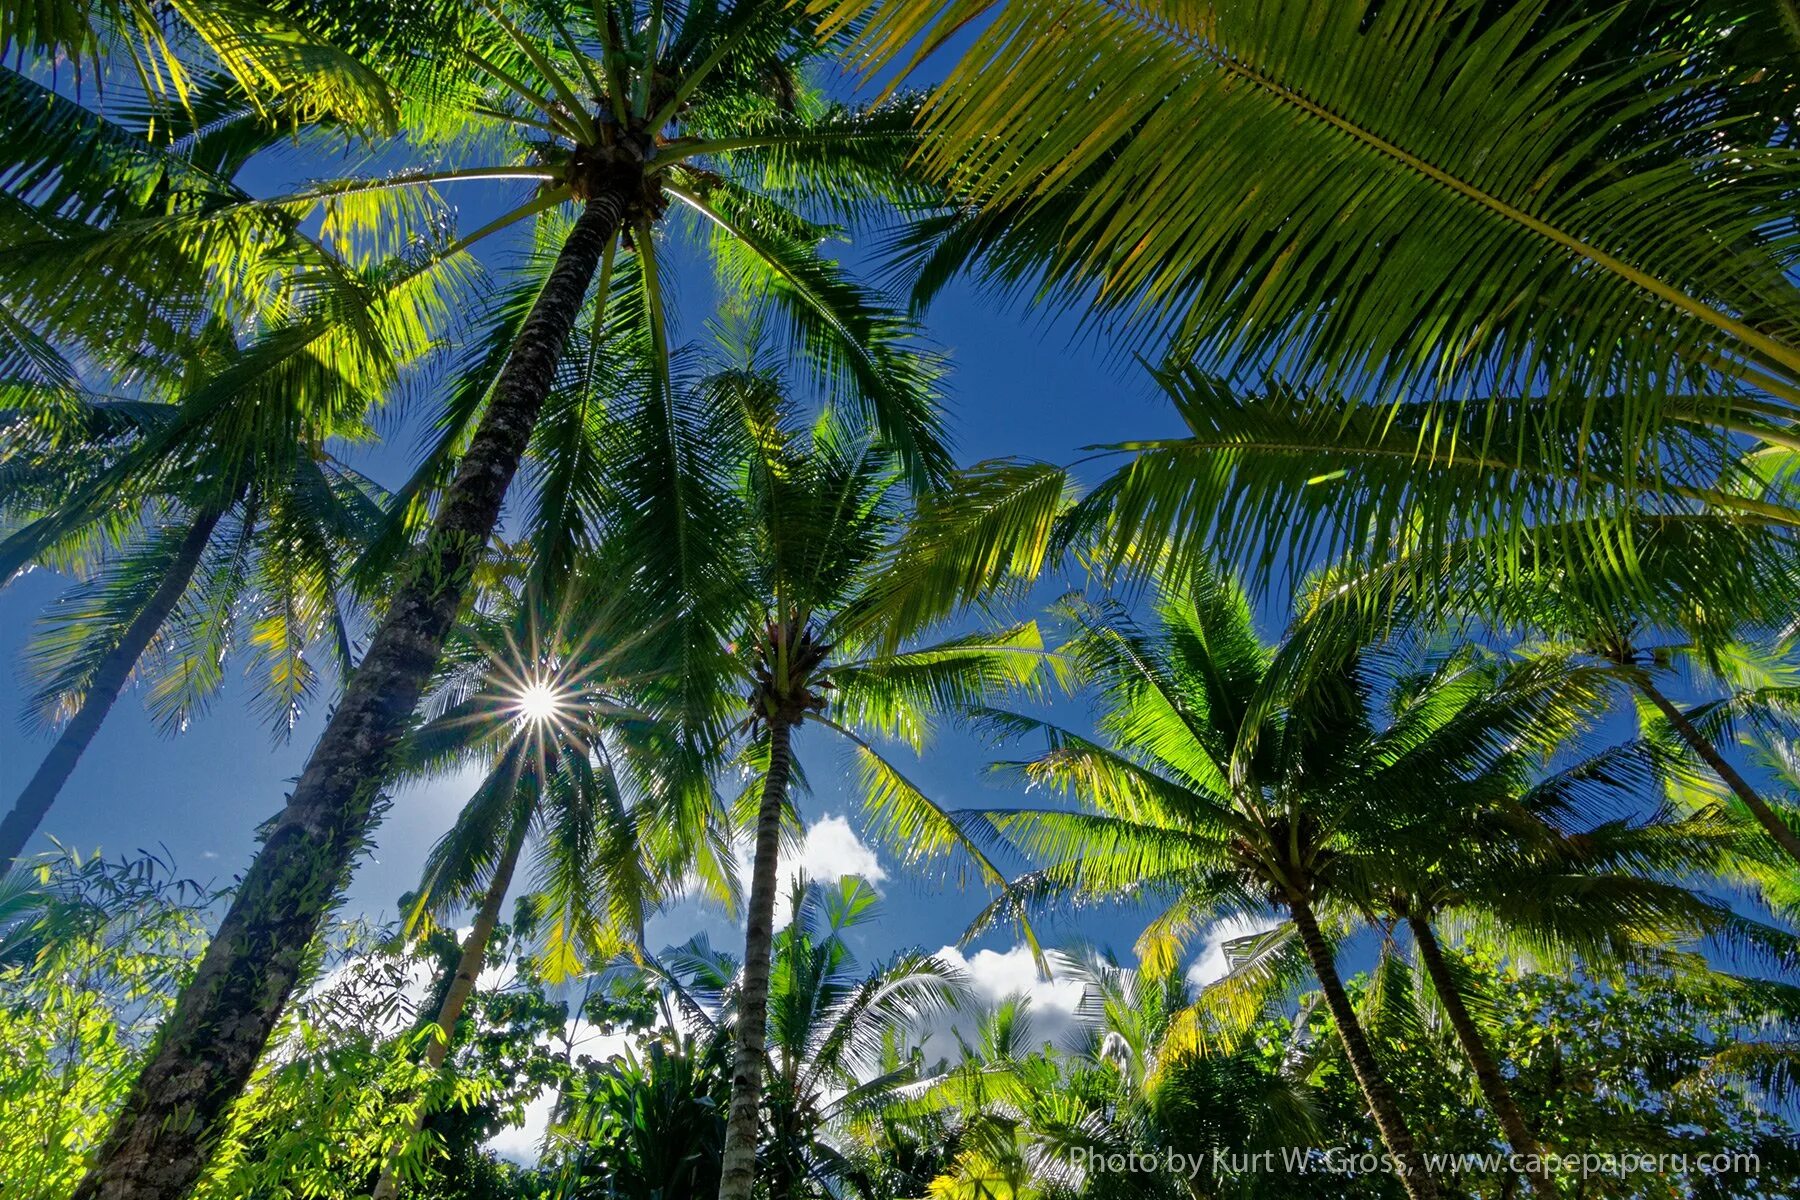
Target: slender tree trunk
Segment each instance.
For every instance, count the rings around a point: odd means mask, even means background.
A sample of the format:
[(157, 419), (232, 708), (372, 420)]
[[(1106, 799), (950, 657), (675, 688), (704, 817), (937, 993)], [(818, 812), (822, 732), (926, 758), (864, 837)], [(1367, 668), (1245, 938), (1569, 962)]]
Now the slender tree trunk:
[(1646, 696), (1689, 746), (1727, 785), (1769, 835), (1796, 863), (1800, 863), (1800, 837), (1720, 753), (1710, 740), (1700, 732), (1680, 709), (1662, 693), (1646, 675), (1639, 675), (1634, 684)]
[(20, 856), (120, 694), (137, 663), (190, 584), (224, 509), (218, 506), (200, 511), (179, 546), (175, 557), (143, 607), (129, 623), (117, 645), (102, 660), (85, 689), (80, 706), (0, 824), (0, 870)]
[[(460, 1016), (474, 990), (524, 843), (530, 822), (522, 815), (515, 822), (502, 855), (477, 910), (471, 931), (463, 943), (454, 975), (436, 1016), (435, 1023), (440, 1031), (427, 1046), (425, 1061), (435, 1071), (446, 1060)], [(387, 1163), (372, 1193), (372, 1200), (391, 1200), (399, 1187), (397, 1153)], [(422, 1103), (411, 1122), (411, 1134), (416, 1135), (423, 1126), (427, 1115)]]
[(617, 231), (629, 197), (615, 187), (592, 197), (578, 218), (497, 379), (488, 407), (433, 522), (430, 534), (394, 587), (388, 610), (319, 739), (285, 807), (267, 826), (263, 843), (193, 979), (183, 991), (95, 1163), (74, 1194), (77, 1200), (183, 1200), (199, 1177), (231, 1105), (247, 1082), (300, 973), (304, 957), (367, 834), (393, 750), (403, 734), (467, 589), (468, 578), (497, 522), (501, 506), (553, 379), (554, 369), (606, 243)]
[(1290, 910), (1304, 949), (1317, 978), (1353, 1072), (1366, 1099), (1386, 1147), (1402, 1170), (1401, 1181), (1411, 1200), (1436, 1200), (1439, 1194), (1408, 1129), (1396, 1099), (1380, 1069), (1337, 972), (1334, 958), (1307, 900), (1290, 898)]
[(773, 945), (773, 918), (778, 885), (778, 863), (781, 820), (791, 768), (791, 725), (779, 718), (769, 720), (770, 753), (756, 829), (742, 984), (738, 1003), (735, 1054), (730, 1103), (723, 1150), (719, 1200), (749, 1200), (753, 1188), (766, 1043), (767, 1013)]
[(1514, 1152), (1536, 1168), (1524, 1171), (1535, 1193), (1547, 1200), (1556, 1200), (1559, 1194), (1541, 1160), (1541, 1147), (1525, 1121), (1484, 1038), (1465, 1005), (1429, 922), (1414, 913), (1407, 917), (1424, 966), (1455, 1033), (1481, 1087), (1484, 1096)]

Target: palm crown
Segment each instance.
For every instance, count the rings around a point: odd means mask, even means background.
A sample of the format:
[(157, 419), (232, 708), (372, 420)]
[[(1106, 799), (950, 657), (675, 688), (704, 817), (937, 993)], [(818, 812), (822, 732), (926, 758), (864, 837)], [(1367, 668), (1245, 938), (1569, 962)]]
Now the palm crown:
[[(910, 325), (819, 250), (847, 221), (873, 220), (894, 201), (920, 201), (926, 193), (906, 172), (912, 105), (854, 109), (825, 100), (808, 74), (825, 49), (812, 24), (788, 5), (746, 0), (737, 4), (461, 6), (396, 15), (399, 28), (435, 49), (385, 64), (403, 95), (402, 130), (413, 165), (396, 172), (330, 180), (269, 203), (297, 215), (322, 214), (327, 239), (351, 255), (416, 242), (447, 253), (570, 203), (610, 196), (621, 206), (599, 269), (598, 296), (589, 326), (596, 340), (634, 329), (657, 350), (646, 385), (668, 388), (670, 250), (655, 230), (665, 226), (691, 233), (727, 293), (773, 309), (793, 354), (821, 383), (865, 406), (919, 480), (934, 478), (948, 466), (931, 404), (929, 360), (902, 353)], [(495, 312), (494, 330), (445, 417), (447, 444), (454, 445), (486, 380), (490, 383), (542, 281), (529, 261)], [(467, 184), (501, 185), (530, 183), (524, 195), (495, 195), (499, 215), (452, 240), (442, 233), (442, 216)], [(556, 246), (567, 229), (552, 220), (538, 230), (544, 245)]]

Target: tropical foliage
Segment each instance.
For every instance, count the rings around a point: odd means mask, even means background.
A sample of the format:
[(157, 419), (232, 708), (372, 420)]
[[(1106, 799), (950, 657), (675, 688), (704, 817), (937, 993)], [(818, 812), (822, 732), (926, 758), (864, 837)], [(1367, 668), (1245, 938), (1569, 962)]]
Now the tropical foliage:
[[(0, 603), (21, 647), (18, 711), (52, 741), (0, 823), (0, 1193), (42, 1200), (276, 1198), (1053, 1200), (1800, 1196), (1800, 940), (1800, 541), (1800, 12), (1790, 0), (434, 0), (0, 1)], [(166, 734), (217, 708), (314, 741), (226, 884), (182, 879), (163, 854), (104, 858), (53, 840), (99, 813), (128, 827), (140, 779), (118, 763), (119, 702), (136, 690)], [(958, 422), (949, 313), (976, 295), (1068, 321), (1128, 360), (1173, 422), (1134, 430), (1095, 395), (1064, 428), (1010, 372), (975, 374)], [(187, 744), (167, 760), (273, 792), (288, 771), (239, 744), (197, 762)], [(219, 789), (198, 787), (182, 821), (208, 826)], [(394, 918), (364, 914), (368, 887), (402, 895)]]
[[(1397, 1196), (1393, 1178), (1350, 1174), (1345, 1167), (1380, 1147), (1325, 1007), (1304, 987), (1293, 1013), (1272, 1006), (1228, 1045), (1183, 1039), (1180, 1021), (1208, 988), (1121, 966), (1091, 951), (1056, 957), (1058, 975), (1081, 990), (1072, 1012), (1044, 1010), (1022, 995), (978, 1003), (956, 967), (920, 953), (865, 967), (848, 945), (879, 913), (869, 884), (796, 885), (792, 922), (778, 935), (769, 1028), (774, 1080), (764, 1118), (762, 1171), (792, 1195), (892, 1198), (935, 1196)], [(716, 1185), (722, 1157), (737, 965), (699, 938), (560, 994), (533, 971), (530, 932), (522, 926), (497, 939), (446, 1077), (411, 1065), (457, 950), (448, 938), (411, 954), (377, 929), (336, 931), (326, 972), (293, 1013), (197, 1196), (364, 1196), (396, 1144), (408, 1158), (400, 1195), (465, 1198), (697, 1195)], [(1604, 1176), (1607, 1196), (1782, 1196), (1800, 1184), (1800, 1155), (1788, 1095), (1795, 1009), (1786, 989), (1652, 968), (1542, 973), (1459, 952), (1453, 959), (1521, 1106), (1561, 1156), (1614, 1155), (1620, 1149), (1727, 1164), (1714, 1172), (1633, 1171)], [(61, 1198), (73, 1190), (80, 1149), (103, 1133), (102, 1112), (122, 1094), (206, 921), (204, 893), (156, 859), (106, 861), (67, 855), (8, 900), (3, 1046), (8, 1140), (0, 1176), (9, 1193)], [(1408, 968), (1348, 983), (1411, 1123), (1473, 1156), (1455, 1178), (1460, 1195), (1515, 1195), (1526, 1181), (1498, 1159), (1480, 1092), (1426, 988)], [(433, 1091), (433, 1114), (410, 1140), (402, 1095), (423, 1083)], [(542, 1139), (530, 1165), (500, 1157), (483, 1143), (511, 1129), (506, 1145)], [(548, 1095), (551, 1117), (522, 1135), (518, 1126)]]

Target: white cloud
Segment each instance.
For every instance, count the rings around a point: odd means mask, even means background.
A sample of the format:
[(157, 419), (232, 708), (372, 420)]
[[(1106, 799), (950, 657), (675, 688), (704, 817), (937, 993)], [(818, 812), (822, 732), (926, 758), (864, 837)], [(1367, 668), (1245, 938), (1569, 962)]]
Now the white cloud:
[(811, 880), (834, 882), (845, 876), (859, 875), (873, 886), (887, 879), (887, 873), (881, 865), (876, 852), (862, 841), (843, 816), (827, 815), (808, 828), (802, 845), (783, 876), (791, 880), (796, 872)]
[(1185, 978), (1196, 988), (1203, 988), (1225, 977), (1230, 969), (1226, 954), (1226, 943), (1273, 929), (1282, 923), (1282, 918), (1273, 915), (1237, 914), (1214, 923), (1207, 929), (1202, 954), (1189, 968)]
[(522, 1124), (505, 1127), (485, 1143), (486, 1147), (499, 1157), (527, 1166), (535, 1165), (539, 1158), (542, 1139), (551, 1119), (555, 1102), (555, 1089), (547, 1088), (525, 1106)]
[[(1004, 951), (984, 949), (968, 956), (952, 945), (941, 948), (933, 957), (966, 973), (977, 1012), (991, 1007), (1011, 996), (1020, 995), (1029, 1000), (1030, 1045), (1037, 1046), (1047, 1041), (1060, 1045), (1076, 1023), (1076, 1014), (1085, 986), (1077, 980), (1041, 977), (1029, 947), (1016, 945)], [(960, 1028), (966, 1037), (973, 1041), (974, 1013), (953, 1017), (932, 1033), (944, 1035), (927, 1042), (927, 1058), (937, 1055), (955, 1056), (956, 1046), (952, 1029)]]
[[(775, 928), (785, 927), (791, 919), (791, 893), (795, 880), (801, 876), (811, 882), (833, 884), (848, 876), (860, 876), (873, 887), (889, 878), (875, 850), (862, 841), (844, 816), (827, 814), (807, 827), (799, 849), (782, 854), (780, 882), (776, 900)], [(738, 874), (747, 895), (750, 883), (751, 864), (746, 846), (739, 854)]]

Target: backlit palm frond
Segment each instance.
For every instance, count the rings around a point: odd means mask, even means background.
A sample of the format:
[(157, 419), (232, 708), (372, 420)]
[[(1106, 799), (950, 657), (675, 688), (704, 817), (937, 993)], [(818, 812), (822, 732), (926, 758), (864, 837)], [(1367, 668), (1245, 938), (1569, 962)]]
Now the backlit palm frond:
[(409, 931), (426, 932), (448, 911), (479, 896), (517, 823), (530, 820), (537, 779), (529, 766), (530, 738), (516, 737), (495, 762), (447, 832), (439, 838), (428, 853), (420, 885), (406, 919)]
[(319, 11), (251, 0), (201, 4), (178, 0), (163, 12), (132, 0), (104, 0), (93, 5), (61, 0), (44, 3), (10, 0), (0, 8), (0, 38), (35, 57), (65, 55), (85, 71), (85, 60), (101, 60), (114, 53), (122, 55), (145, 93), (177, 111), (190, 106), (214, 69), (227, 75), (263, 112), (303, 123), (329, 118), (369, 132), (393, 132), (396, 98), (377, 73), (331, 41), (340, 31)]
[(1195, 793), (1126, 754), (1034, 716), (980, 706), (969, 713), (975, 727), (989, 736), (1011, 740), (1033, 735), (1042, 736), (1047, 749), (1033, 760), (996, 762), (994, 771), (1019, 777), (1029, 788), (1043, 788), (1065, 796), (1082, 798), (1102, 812), (1133, 818), (1168, 817), (1172, 814), (1211, 816), (1229, 823), (1228, 809)]
[[(237, 519), (215, 531), (196, 579), (161, 630), (140, 669), (149, 685), (145, 706), (166, 733), (184, 732), (194, 718), (205, 712), (223, 684), (227, 662), (249, 633), (242, 618), (264, 561), (258, 550), (261, 514), (249, 504), (240, 506)], [(293, 681), (305, 692), (308, 680)], [(279, 732), (282, 721), (273, 722)]]
[(1624, 387), (1639, 415), (1652, 412), (1677, 378), (1710, 371), (1767, 385), (1790, 404), (1800, 360), (1800, 296), (1788, 275), (1798, 230), (1782, 199), (1794, 180), (1794, 152), (1761, 121), (1724, 118), (1733, 86), (1756, 71), (1735, 58), (1733, 21), (1667, 31), (1633, 25), (1622, 7), (1595, 14), (1528, 2), (1503, 9), (1436, 2), (1219, 7), (1199, 0), (897, 3), (820, 1), (832, 21), (867, 20), (856, 41), (871, 67), (922, 60), (972, 23), (979, 26), (928, 105), (926, 162), (958, 195), (1027, 226), (1040, 213), (1058, 222), (1042, 266), (1075, 295), (1093, 289), (1102, 304), (1166, 327), (1212, 360), (1275, 365), (1394, 393), (1478, 378), (1551, 379), (1575, 410), (1610, 387)]
[[(1063, 613), (1075, 623), (1077, 634), (1061, 649), (1074, 663), (1079, 676), (1091, 682), (1108, 702), (1098, 726), (1108, 739), (1192, 791), (1220, 797), (1230, 789), (1234, 757), (1254, 731), (1246, 727), (1248, 697), (1232, 684), (1259, 686), (1263, 676), (1256, 663), (1262, 651), (1252, 632), (1252, 675), (1241, 679), (1237, 669), (1248, 664), (1231, 658), (1244, 645), (1238, 637), (1223, 638), (1215, 663), (1197, 626), (1148, 632), (1117, 602), (1094, 605), (1078, 599), (1064, 604)], [(1223, 608), (1206, 604), (1204, 591), (1193, 598), (1208, 614), (1189, 613), (1201, 625), (1215, 618), (1229, 626), (1247, 617), (1242, 595), (1226, 591), (1213, 598), (1225, 601)], [(1195, 650), (1210, 670), (1193, 671)], [(1178, 667), (1173, 660), (1183, 654), (1191, 660)]]
[[(172, 418), (147, 430), (127, 452), (83, 484), (55, 510), (23, 526), (0, 543), (0, 576), (7, 576), (118, 509), (121, 496), (135, 498), (178, 489), (192, 495), (200, 481), (215, 489), (242, 480), (231, 464), (243, 462), (259, 443), (266, 446), (299, 436), (309, 422), (313, 437), (362, 420), (374, 398), (382, 395), (402, 365), (430, 339), (421, 319), (442, 319), (450, 291), (429, 299), (420, 294), (423, 281), (444, 282), (445, 275), (429, 267), (404, 274), (381, 288), (336, 295), (302, 323), (254, 339), (221, 368), (185, 392)], [(214, 471), (196, 471), (197, 461), (206, 461)]]
[(1034, 902), (1075, 903), (1105, 899), (1127, 900), (1197, 884), (1202, 868), (1229, 851), (1223, 838), (1187, 829), (1068, 810), (1008, 808), (962, 814), (962, 823), (973, 836), (980, 832), (1042, 866), (1033, 873), (1031, 891)]
[(828, 675), (833, 687), (832, 710), (835, 718), (881, 738), (898, 738), (917, 752), (922, 749), (936, 720), (951, 718), (1008, 695), (1038, 692), (1047, 667), (1054, 669), (1035, 622), (1030, 622), (1007, 629), (975, 633), (831, 668)]
[(580, 752), (559, 753), (535, 815), (536, 847), (532, 902), (543, 942), (538, 961), (549, 979), (566, 979), (592, 964), (604, 963), (637, 943), (643, 921), (660, 901), (664, 884), (648, 872), (635, 833), (635, 817), (606, 763), (596, 767)]
[[(1082, 500), (1065, 524), (1067, 535), (1110, 569), (1183, 568), (1213, 558), (1239, 562), (1261, 580), (1306, 569), (1323, 554), (1351, 556), (1359, 566), (1427, 571), (1456, 559), (1477, 538), (1491, 579), (1518, 578), (1552, 555), (1614, 586), (1648, 594), (1656, 590), (1641, 577), (1642, 542), (1656, 523), (1703, 518), (1712, 526), (1789, 534), (1800, 512), (1758, 481), (1731, 441), (1691, 422), (1669, 421), (1651, 435), (1634, 438), (1622, 433), (1630, 405), (1617, 397), (1583, 414), (1533, 401), (1473, 397), (1453, 407), (1417, 403), (1381, 408), (1340, 396), (1299, 393), (1279, 385), (1248, 393), (1192, 368), (1158, 375), (1190, 431), (1186, 437), (1109, 447), (1130, 459)], [(1690, 398), (1686, 410), (1705, 414), (1708, 404)], [(1428, 595), (1429, 580), (1418, 580), (1419, 602)]]
[(845, 630), (863, 640), (877, 639), (887, 648), (969, 606), (993, 613), (1009, 601), (1018, 601), (1051, 561), (1056, 523), (1073, 501), (1074, 488), (1065, 471), (1049, 464), (1012, 460), (983, 462), (956, 475), (947, 486), (921, 497), (912, 519), (890, 551), (891, 560), (839, 619)]
[[(825, 1010), (810, 1040), (811, 1050), (806, 1070), (809, 1086), (838, 1085), (856, 1082), (859, 1072), (878, 1066), (889, 1038), (894, 1031), (916, 1029), (926, 1021), (959, 1008), (968, 1000), (968, 983), (961, 970), (933, 956), (919, 953), (903, 953), (882, 964)], [(865, 1102), (861, 1096), (850, 1103)]]
[[(1005, 883), (1005, 875), (955, 816), (945, 810), (883, 756), (874, 746), (846, 726), (827, 721), (823, 722), (853, 743), (860, 775), (860, 796), (872, 835), (896, 850), (908, 866), (944, 865), (962, 883), (972, 874), (990, 887)], [(1028, 926), (1022, 926), (1022, 934), (1036, 953), (1041, 953)]]
[(937, 365), (920, 344), (911, 320), (889, 308), (878, 295), (855, 281), (816, 248), (823, 231), (796, 228), (799, 219), (768, 198), (719, 178), (698, 186), (669, 185), (672, 195), (692, 208), (713, 227), (713, 258), (728, 294), (746, 297), (772, 311), (792, 352), (789, 356), (844, 405), (858, 408), (892, 451), (900, 456), (914, 485), (942, 483), (951, 468), (946, 432), (936, 402)]
[(808, 115), (777, 114), (735, 133), (724, 133), (721, 145), (740, 147), (709, 155), (706, 162), (784, 202), (851, 224), (890, 222), (900, 213), (941, 204), (941, 192), (922, 177), (913, 159), (920, 140), (916, 122), (923, 101), (917, 96), (898, 96), (874, 107), (853, 108), (834, 103)]
[(103, 563), (99, 571), (48, 609), (26, 653), (25, 663), (36, 684), (27, 705), (34, 724), (54, 724), (74, 711), (94, 672), (156, 590), (186, 534), (185, 522), (178, 521), (165, 526), (153, 526), (142, 539), (125, 545)]

